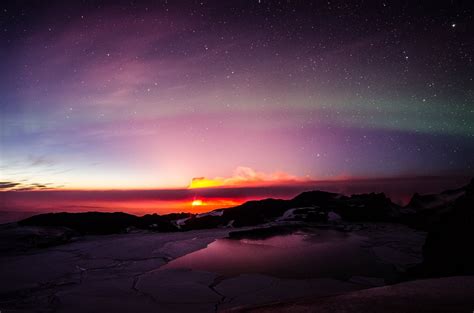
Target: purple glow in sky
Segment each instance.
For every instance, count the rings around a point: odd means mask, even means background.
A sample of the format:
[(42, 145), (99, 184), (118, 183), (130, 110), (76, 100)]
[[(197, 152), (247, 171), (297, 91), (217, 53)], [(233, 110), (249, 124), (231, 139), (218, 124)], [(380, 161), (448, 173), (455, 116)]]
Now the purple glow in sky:
[(1, 177), (3, 189), (138, 189), (186, 187), (194, 177), (231, 178), (235, 170), (244, 167), (268, 177), (289, 177), (299, 180), (324, 180), (345, 177), (384, 177), (414, 175), (473, 175), (474, 147), (472, 10), (461, 5), (378, 3), (369, 5), (312, 1), (307, 3), (266, 1), (166, 2), (48, 2), (4, 2), (0, 15), (2, 23), (0, 55)]

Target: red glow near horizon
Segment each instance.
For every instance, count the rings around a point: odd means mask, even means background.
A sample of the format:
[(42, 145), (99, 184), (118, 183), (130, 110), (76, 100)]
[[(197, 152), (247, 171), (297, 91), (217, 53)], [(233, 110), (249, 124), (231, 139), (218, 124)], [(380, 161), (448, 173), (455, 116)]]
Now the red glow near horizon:
[[(451, 188), (457, 188), (469, 182), (469, 177), (408, 177), (396, 179), (374, 179), (346, 181), (330, 181), (295, 183), (284, 185), (256, 186), (238, 187), (234, 186), (209, 188), (152, 190), (53, 190), (31, 191), (8, 191), (0, 192), (0, 211), (21, 211), (50, 212), (67, 211), (72, 212), (95, 211), (122, 211), (135, 214), (142, 214), (153, 213), (164, 214), (176, 212), (183, 212), (200, 213), (238, 205), (246, 201), (267, 198), (289, 199), (304, 191), (313, 190), (321, 190), (348, 194), (371, 192), (385, 192), (395, 203), (406, 204), (414, 192), (424, 193), (439, 192)], [(194, 200), (200, 200), (199, 205), (193, 205)]]
[[(64, 199), (59, 198), (55, 199), (39, 199), (34, 197), (30, 199), (17, 198), (8, 202), (9, 206), (19, 211), (53, 212), (66, 211), (72, 212), (95, 211), (111, 212), (122, 211), (138, 215), (155, 213), (164, 214), (180, 212), (193, 213), (203, 213), (217, 209), (230, 207), (238, 205), (249, 199), (231, 198), (211, 198), (167, 200), (139, 199), (128, 200), (100, 199)], [(35, 194), (42, 193), (36, 190)]]

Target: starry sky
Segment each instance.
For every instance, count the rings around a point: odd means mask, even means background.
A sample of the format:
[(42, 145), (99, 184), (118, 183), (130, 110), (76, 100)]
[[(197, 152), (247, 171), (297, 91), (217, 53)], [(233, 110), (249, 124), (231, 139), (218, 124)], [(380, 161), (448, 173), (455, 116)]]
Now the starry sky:
[(0, 6), (0, 123), (1, 190), (41, 190), (166, 189), (194, 187), (274, 185), (359, 178), (474, 175), (474, 127), (473, 6), (466, 1), (373, 1), (254, 1), (4, 1)]

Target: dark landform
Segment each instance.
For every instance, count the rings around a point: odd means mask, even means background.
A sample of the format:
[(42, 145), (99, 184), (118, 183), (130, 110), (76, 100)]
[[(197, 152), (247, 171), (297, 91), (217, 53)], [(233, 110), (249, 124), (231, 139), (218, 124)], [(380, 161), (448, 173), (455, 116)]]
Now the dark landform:
[[(120, 212), (50, 213), (33, 216), (14, 223), (0, 225), (0, 251), (4, 257), (1, 261), (8, 265), (12, 262), (9, 258), (23, 257), (44, 251), (57, 254), (61, 246), (82, 245), (91, 238), (101, 238), (113, 244), (116, 235), (128, 237), (143, 236), (136, 240), (163, 240), (169, 237), (178, 242), (187, 242), (183, 247), (169, 248), (170, 243), (162, 242), (167, 248), (160, 253), (160, 257), (152, 257), (160, 264), (166, 263), (168, 259), (178, 257), (204, 247), (215, 239), (223, 236), (235, 240), (249, 239), (258, 240), (313, 229), (330, 229), (350, 233), (363, 233), (364, 229), (378, 240), (390, 230), (393, 224), (427, 234), (422, 249), (420, 262), (398, 269), (399, 275), (396, 280), (397, 284), (346, 293), (336, 292), (337, 296), (325, 300), (303, 299), (293, 302), (284, 301), (270, 306), (251, 306), (255, 304), (267, 304), (267, 300), (244, 301), (242, 306), (224, 306), (226, 299), (218, 301), (224, 309), (254, 312), (286, 311), (311, 312), (316, 307), (330, 311), (339, 303), (357, 306), (354, 312), (366, 310), (374, 303), (376, 309), (383, 299), (394, 298), (412, 299), (416, 295), (420, 300), (419, 305), (397, 307), (401, 310), (414, 311), (425, 303), (433, 300), (433, 305), (427, 305), (419, 312), (436, 312), (450, 305), (455, 310), (474, 304), (471, 300), (456, 301), (457, 297), (473, 291), (473, 282), (468, 276), (474, 274), (474, 251), (471, 247), (474, 241), (474, 179), (465, 186), (437, 194), (423, 195), (415, 194), (407, 206), (400, 206), (394, 203), (382, 193), (375, 193), (346, 196), (341, 194), (319, 191), (304, 192), (290, 200), (270, 199), (247, 202), (241, 205), (200, 214), (178, 213), (163, 215), (149, 214), (142, 217)], [(19, 308), (11, 303), (26, 295), (35, 294), (49, 289), (42, 284), (38, 287), (13, 291), (6, 287), (6, 292), (0, 292), (0, 304), (7, 308)], [(374, 287), (380, 284), (365, 278), (352, 278)], [(418, 295), (410, 291), (419, 288), (425, 288), (426, 292)], [(450, 291), (443, 289), (443, 284), (458, 285)], [(214, 278), (219, 280), (210, 283), (211, 291), (223, 278)], [(432, 300), (429, 292), (439, 293), (440, 298)], [(78, 272), (80, 282), (87, 269)], [(138, 290), (138, 279), (131, 287)], [(111, 267), (120, 266), (121, 258)], [(48, 302), (47, 308), (58, 306)], [(384, 253), (384, 243), (378, 249)], [(149, 237), (159, 233), (162, 237)], [(401, 241), (400, 236), (394, 241)]]
[[(346, 222), (384, 222), (399, 223), (429, 232), (423, 250), (424, 260), (422, 264), (410, 271), (410, 275), (427, 277), (440, 275), (445, 276), (463, 274), (474, 274), (474, 251), (465, 247), (474, 241), (474, 178), (469, 184), (458, 189), (450, 190), (438, 194), (420, 195), (415, 193), (407, 206), (402, 207), (394, 203), (382, 193), (375, 193), (347, 196), (335, 193), (320, 191), (312, 191), (304, 192), (290, 200), (270, 199), (246, 202), (242, 205), (201, 214), (177, 213), (163, 215), (149, 214), (140, 217), (130, 214), (118, 212), (112, 213), (95, 212), (75, 213), (50, 213), (36, 215), (17, 222), (22, 226), (37, 226), (50, 227), (50, 230), (27, 238), (33, 245), (44, 246), (59, 244), (81, 235), (125, 233), (135, 228), (160, 232), (185, 231), (226, 227), (258, 226), (276, 220), (289, 210), (294, 209), (291, 215), (285, 220), (313, 223), (328, 223), (331, 213)], [(292, 232), (296, 226), (275, 228), (261, 228), (243, 233), (230, 233), (230, 238), (265, 236)], [(59, 227), (62, 231), (53, 229)]]

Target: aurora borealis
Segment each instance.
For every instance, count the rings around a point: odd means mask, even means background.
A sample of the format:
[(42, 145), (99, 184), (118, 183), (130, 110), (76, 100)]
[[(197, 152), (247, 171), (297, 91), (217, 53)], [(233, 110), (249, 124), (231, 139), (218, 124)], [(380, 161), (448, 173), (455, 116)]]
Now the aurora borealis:
[(466, 2), (420, 3), (388, 1), (358, 3), (339, 1), (256, 1), (164, 1), (159, 2), (93, 1), (6, 1), (1, 4), (0, 55), (1, 188), (6, 192), (36, 190), (144, 190), (185, 188), (205, 177), (214, 186), (298, 185), (308, 182), (361, 178), (474, 175), (474, 124), (473, 9)]

